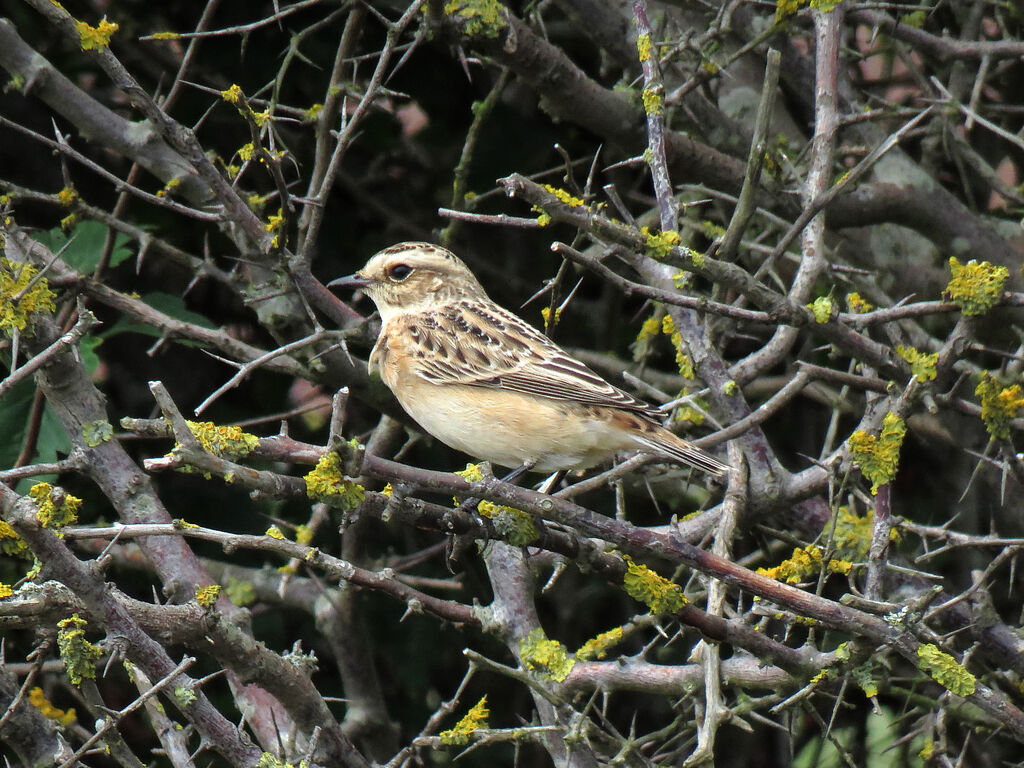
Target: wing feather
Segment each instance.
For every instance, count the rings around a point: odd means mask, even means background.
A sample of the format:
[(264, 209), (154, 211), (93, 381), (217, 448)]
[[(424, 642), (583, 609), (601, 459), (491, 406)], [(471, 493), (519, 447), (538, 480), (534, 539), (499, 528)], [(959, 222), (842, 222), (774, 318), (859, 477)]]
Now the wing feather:
[(486, 305), (473, 301), (460, 301), (427, 315), (409, 316), (407, 329), (419, 375), (431, 382), (504, 389), (559, 400), (617, 408), (653, 416), (659, 415), (656, 408), (614, 386), (552, 342), (538, 330), (496, 305)]

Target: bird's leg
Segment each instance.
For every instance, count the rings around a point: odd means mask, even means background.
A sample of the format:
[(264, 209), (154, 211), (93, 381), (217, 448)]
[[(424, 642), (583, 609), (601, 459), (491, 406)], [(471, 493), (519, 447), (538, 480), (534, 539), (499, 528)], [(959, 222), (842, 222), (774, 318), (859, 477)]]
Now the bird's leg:
[[(472, 540), (455, 535), (450, 535), (446, 548), (446, 563), (450, 572), (456, 573), (456, 569), (462, 570), (461, 566), (465, 554)], [(532, 469), (536, 462), (526, 462), (499, 479), (503, 482), (514, 482)], [(475, 514), (481, 499), (476, 497), (472, 497), (463, 501), (457, 508), (458, 512)]]
[(566, 474), (567, 470), (558, 470), (546, 479), (538, 488), (538, 493), (549, 494), (554, 487), (559, 483)]

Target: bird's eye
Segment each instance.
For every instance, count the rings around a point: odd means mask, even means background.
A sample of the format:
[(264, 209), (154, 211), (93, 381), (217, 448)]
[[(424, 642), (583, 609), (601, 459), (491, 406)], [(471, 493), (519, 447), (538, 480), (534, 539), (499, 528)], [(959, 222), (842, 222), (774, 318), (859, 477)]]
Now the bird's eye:
[(389, 268), (387, 272), (389, 278), (397, 282), (402, 282), (410, 276), (414, 270), (408, 264), (400, 263)]

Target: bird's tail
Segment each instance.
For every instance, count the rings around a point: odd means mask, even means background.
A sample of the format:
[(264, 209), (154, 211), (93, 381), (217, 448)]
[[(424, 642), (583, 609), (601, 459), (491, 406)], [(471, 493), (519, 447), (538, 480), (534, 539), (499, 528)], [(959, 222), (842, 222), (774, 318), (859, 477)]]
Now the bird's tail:
[(720, 476), (732, 468), (731, 466), (704, 450), (662, 428), (650, 434), (635, 435), (634, 439), (647, 450), (708, 473), (715, 476)]

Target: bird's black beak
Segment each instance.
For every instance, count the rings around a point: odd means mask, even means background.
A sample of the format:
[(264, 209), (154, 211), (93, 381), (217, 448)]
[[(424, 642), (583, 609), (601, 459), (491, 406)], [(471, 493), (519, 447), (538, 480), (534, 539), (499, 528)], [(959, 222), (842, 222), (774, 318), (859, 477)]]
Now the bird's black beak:
[(365, 278), (357, 273), (336, 279), (328, 283), (327, 287), (332, 289), (343, 288), (354, 290), (363, 289), (371, 285), (373, 281)]

